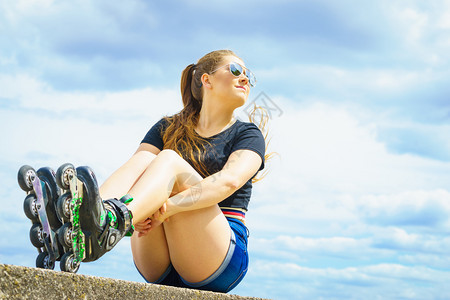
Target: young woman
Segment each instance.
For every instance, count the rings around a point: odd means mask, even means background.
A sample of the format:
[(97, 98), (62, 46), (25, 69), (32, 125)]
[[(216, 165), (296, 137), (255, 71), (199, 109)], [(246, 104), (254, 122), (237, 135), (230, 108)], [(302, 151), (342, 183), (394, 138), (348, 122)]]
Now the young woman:
[[(104, 228), (97, 236), (98, 244), (103, 243), (106, 234), (109, 245), (104, 247), (104, 252), (109, 251), (121, 237), (132, 230), (131, 221), (136, 230), (130, 239), (135, 266), (146, 281), (160, 284), (224, 292), (228, 292), (240, 282), (246, 273), (248, 264), (247, 241), (247, 229), (244, 222), (252, 187), (252, 180), (258, 172), (264, 168), (265, 154), (265, 139), (256, 124), (238, 121), (233, 116), (234, 110), (245, 104), (251, 88), (256, 82), (254, 75), (245, 67), (244, 62), (228, 49), (208, 53), (197, 62), (186, 67), (182, 74), (181, 89), (184, 108), (177, 114), (162, 119), (151, 128), (132, 157), (106, 180), (99, 190), (102, 199), (118, 198), (122, 197), (122, 201), (114, 200), (101, 201), (99, 196), (97, 200), (109, 212), (106, 233)], [(134, 200), (124, 202), (123, 194)], [(111, 231), (120, 232), (111, 239)]]

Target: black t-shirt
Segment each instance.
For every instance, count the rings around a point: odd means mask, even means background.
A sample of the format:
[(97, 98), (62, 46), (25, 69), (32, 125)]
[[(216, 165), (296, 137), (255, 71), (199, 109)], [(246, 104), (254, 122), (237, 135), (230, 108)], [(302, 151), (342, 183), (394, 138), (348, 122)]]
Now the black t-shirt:
[[(211, 137), (205, 139), (209, 144), (205, 143), (206, 151), (202, 161), (210, 175), (222, 170), (230, 154), (237, 150), (247, 149), (255, 152), (261, 157), (262, 161), (259, 171), (264, 168), (265, 140), (259, 128), (253, 123), (242, 122), (238, 120), (235, 123), (225, 130)], [(247, 211), (248, 205), (250, 199), (252, 187), (252, 179), (249, 179), (242, 187), (230, 196), (219, 203), (220, 208), (233, 208)], [(162, 136), (167, 125), (166, 119), (160, 119), (148, 132), (141, 143), (147, 143), (153, 145), (162, 151), (164, 147)], [(195, 168), (192, 163), (187, 157), (182, 157), (189, 163)]]

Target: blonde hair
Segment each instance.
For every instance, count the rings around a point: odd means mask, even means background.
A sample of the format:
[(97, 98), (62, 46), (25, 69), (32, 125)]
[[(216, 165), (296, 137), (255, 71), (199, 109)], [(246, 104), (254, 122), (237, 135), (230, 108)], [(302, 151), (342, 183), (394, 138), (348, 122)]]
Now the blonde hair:
[[(249, 114), (249, 121), (255, 124), (259, 128), (263, 135), (265, 141), (266, 147), (264, 158), (266, 164), (273, 156), (278, 154), (276, 152), (272, 152), (268, 153), (268, 148), (270, 143), (270, 139), (268, 137), (268, 131), (267, 127), (269, 119), (268, 111), (264, 108), (255, 104), (254, 106)], [(268, 171), (266, 165), (265, 168), (259, 172), (257, 174), (252, 180), (252, 184), (261, 180), (267, 175)], [(257, 119), (259, 115), (259, 121)]]

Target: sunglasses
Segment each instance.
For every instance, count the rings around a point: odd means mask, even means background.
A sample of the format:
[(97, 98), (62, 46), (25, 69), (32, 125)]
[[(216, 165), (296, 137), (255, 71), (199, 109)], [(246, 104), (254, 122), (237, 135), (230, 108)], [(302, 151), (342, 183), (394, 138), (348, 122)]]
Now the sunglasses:
[(224, 67), (229, 66), (229, 69), (230, 73), (237, 77), (238, 77), (242, 74), (243, 74), (248, 78), (250, 86), (254, 87), (256, 83), (256, 78), (254, 74), (248, 69), (235, 62), (233, 62), (226, 65), (220, 67), (211, 72), (211, 74)]

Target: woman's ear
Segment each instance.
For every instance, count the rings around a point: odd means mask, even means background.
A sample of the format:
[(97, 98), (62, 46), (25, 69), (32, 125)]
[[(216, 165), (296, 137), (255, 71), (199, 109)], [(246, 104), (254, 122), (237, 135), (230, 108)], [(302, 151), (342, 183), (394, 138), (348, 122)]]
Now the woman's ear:
[(206, 88), (211, 89), (212, 87), (210, 79), (210, 74), (205, 73), (201, 76), (202, 86), (204, 86)]

